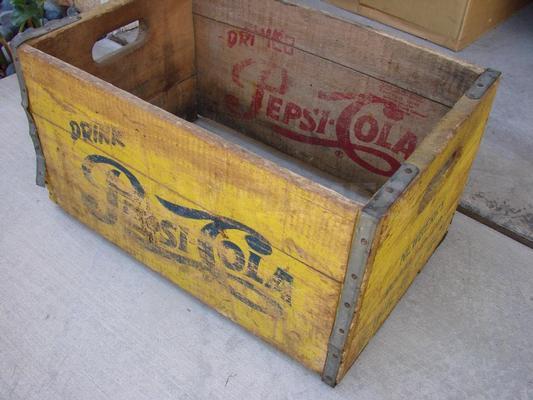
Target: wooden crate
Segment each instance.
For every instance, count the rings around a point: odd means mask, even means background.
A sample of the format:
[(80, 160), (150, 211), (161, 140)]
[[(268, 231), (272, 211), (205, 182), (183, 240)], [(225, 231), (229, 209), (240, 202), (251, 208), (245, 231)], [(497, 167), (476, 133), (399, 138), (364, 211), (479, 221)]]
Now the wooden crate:
[(418, 36), (456, 51), (462, 50), (488, 31), (511, 16), (515, 12), (530, 2), (530, 0), (453, 0), (447, 1), (435, 0), (327, 0), (338, 6)]
[[(192, 5), (190, 0), (123, 0), (100, 7), (63, 27), (49, 26), (43, 31), (31, 31), (17, 43), (18, 70), (37, 153), (39, 182), (46, 182), (51, 198), (64, 210), (211, 307), (319, 373), (330, 386), (340, 381), (416, 276), (447, 232), (480, 142), (495, 93), (500, 74), (451, 59), (364, 27), (286, 2), (255, 0), (198, 0)], [(136, 41), (98, 62), (93, 61), (90, 48), (105, 34), (139, 19), (142, 30)]]

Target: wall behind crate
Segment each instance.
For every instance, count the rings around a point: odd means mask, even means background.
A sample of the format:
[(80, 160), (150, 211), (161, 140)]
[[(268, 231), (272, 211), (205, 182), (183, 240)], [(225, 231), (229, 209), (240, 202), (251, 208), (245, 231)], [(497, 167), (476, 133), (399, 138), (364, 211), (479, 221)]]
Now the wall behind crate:
[(530, 0), (459, 0), (439, 1), (417, 0), (326, 0), (333, 4), (372, 19), (405, 31), (457, 51), (466, 47), (488, 31), (509, 17), (515, 12), (527, 4)]

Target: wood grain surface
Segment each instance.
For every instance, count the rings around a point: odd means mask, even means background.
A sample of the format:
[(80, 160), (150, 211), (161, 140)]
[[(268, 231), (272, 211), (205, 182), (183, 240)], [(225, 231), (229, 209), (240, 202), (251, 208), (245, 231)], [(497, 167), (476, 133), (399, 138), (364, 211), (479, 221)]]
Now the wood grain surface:
[(320, 371), (323, 364), (341, 279), (345, 266), (358, 205), (329, 190), (274, 166), (208, 133), (195, 125), (185, 122), (39, 51), (26, 46), (20, 52), (36, 122), (43, 142), (48, 168), (48, 182), (52, 198), (70, 213), (133, 255), (229, 317), (295, 357), (313, 370)]

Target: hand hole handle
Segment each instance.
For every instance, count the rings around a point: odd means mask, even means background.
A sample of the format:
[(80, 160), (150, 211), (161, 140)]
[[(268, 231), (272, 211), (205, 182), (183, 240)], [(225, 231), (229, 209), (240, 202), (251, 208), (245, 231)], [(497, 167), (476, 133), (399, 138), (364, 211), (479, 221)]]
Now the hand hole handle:
[(99, 65), (114, 63), (123, 56), (143, 46), (147, 39), (148, 35), (148, 24), (143, 20), (136, 20), (117, 28), (107, 33), (100, 39), (95, 42), (92, 48), (92, 58), (95, 63)]

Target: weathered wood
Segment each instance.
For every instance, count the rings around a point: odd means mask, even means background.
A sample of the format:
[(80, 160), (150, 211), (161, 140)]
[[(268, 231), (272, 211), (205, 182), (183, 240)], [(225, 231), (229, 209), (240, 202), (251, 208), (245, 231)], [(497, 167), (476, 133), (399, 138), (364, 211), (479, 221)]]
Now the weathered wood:
[[(142, 0), (120, 0), (111, 2), (86, 13), (80, 21), (71, 25), (66, 29), (58, 30), (35, 41), (33, 45), (41, 50), (135, 95), (144, 100), (150, 100), (175, 87), (177, 83), (186, 81), (195, 75), (194, 56), (194, 35), (190, 0), (159, 0), (159, 7), (153, 7), (150, 2)], [(96, 41), (113, 31), (137, 20), (142, 22), (141, 26), (145, 27), (140, 40), (124, 47), (122, 51), (100, 63), (95, 62), (92, 57), (92, 48)], [(171, 104), (169, 110), (183, 112), (189, 111), (189, 106), (182, 110), (172, 110), (175, 104)], [(168, 26), (172, 26), (172, 35), (168, 34)]]
[[(282, 2), (197, 0), (194, 19), (190, 1), (157, 0), (156, 5), (137, 0), (121, 0), (81, 16), (81, 21), (21, 46), (18, 51), (29, 98), (29, 110), (43, 145), (50, 196), (66, 211), (207, 304), (317, 372), (334, 371), (328, 382), (335, 385), (381, 324), (442, 238), (464, 185), (496, 90), (495, 86), (480, 100), (468, 100), (464, 94), (482, 70), (325, 15)], [(140, 42), (98, 64), (87, 51), (100, 36), (135, 19), (146, 28)], [(413, 183), (401, 196), (389, 196), (388, 213), (372, 216), (368, 238), (358, 239), (363, 222), (368, 222), (368, 210), (388, 191), (393, 194), (397, 181), (388, 178), (392, 173), (406, 171), (410, 164)], [(242, 133), (215, 133), (192, 123), (198, 112), (237, 129)], [(179, 24), (174, 35), (164, 35), (160, 24), (172, 26)], [(269, 147), (277, 147), (283, 154), (268, 154)], [(305, 26), (316, 28), (320, 37)], [(325, 34), (326, 21), (332, 28)], [(351, 271), (358, 266), (359, 276)]]
[[(283, 31), (282, 45), (271, 40), (273, 33), (261, 28), (252, 31), (222, 23), (200, 16), (195, 16), (195, 37), (197, 44), (199, 99), (199, 113), (246, 133), (280, 150), (350, 182), (355, 182), (374, 193), (411, 154), (436, 123), (448, 111), (448, 107), (299, 49), (285, 42), (293, 41), (292, 31)], [(350, 137), (353, 126), (355, 126), (355, 138)], [(351, 143), (354, 138), (358, 145)]]
[(436, 53), (375, 31), (367, 27), (359, 26), (329, 15), (284, 1), (236, 0), (195, 0), (193, 10), (197, 14), (238, 27), (246, 27), (253, 31), (257, 29), (276, 31), (289, 36), (284, 41), (281, 37), (277, 42), (282, 46), (286, 40), (294, 41), (294, 47), (395, 85), (448, 106), (452, 106), (468, 88), (482, 71), (482, 69), (444, 57)]
[[(34, 115), (44, 147), (48, 168), (48, 183), (52, 198), (70, 213), (148, 265), (232, 319), (295, 357), (310, 368), (320, 372), (322, 368), (339, 285), (333, 278), (341, 276), (354, 219), (358, 213), (355, 206), (301, 179), (282, 172), (219, 139), (211, 138), (200, 128), (182, 122), (81, 72), (36, 50), (26, 47), (21, 52)], [(344, 230), (345, 243), (335, 236)], [(313, 221), (327, 219), (329, 226)], [(177, 145), (184, 150), (176, 157)]]
[(371, 252), (370, 260), (366, 268), (356, 313), (351, 325), (348, 346), (345, 350), (338, 380), (340, 380), (384, 321), (438, 246), (448, 229), (467, 181), (469, 171), (478, 149), (498, 86), (494, 85), (485, 95), (480, 102), (463, 97), (408, 160), (422, 171), (406, 192), (395, 203), (381, 221)]

